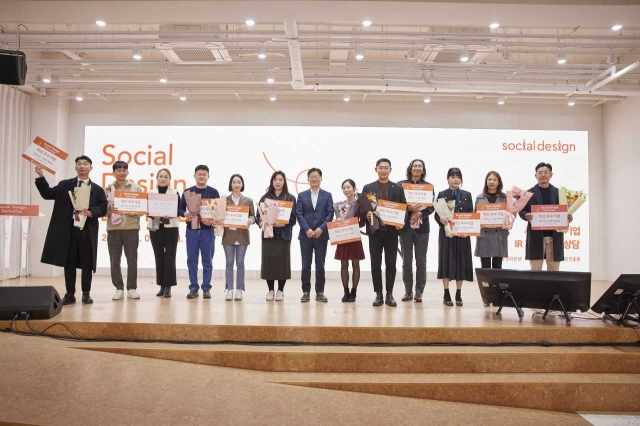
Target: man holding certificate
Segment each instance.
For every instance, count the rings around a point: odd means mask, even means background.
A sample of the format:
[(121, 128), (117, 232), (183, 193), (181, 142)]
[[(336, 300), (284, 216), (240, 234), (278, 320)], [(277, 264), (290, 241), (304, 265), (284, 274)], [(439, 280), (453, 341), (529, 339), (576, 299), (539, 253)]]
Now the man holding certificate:
[[(76, 276), (76, 269), (81, 268), (82, 302), (86, 304), (94, 303), (90, 296), (92, 276), (97, 264), (98, 218), (104, 216), (107, 210), (107, 200), (104, 192), (100, 186), (92, 182), (89, 178), (89, 174), (92, 169), (92, 162), (90, 158), (83, 155), (75, 159), (76, 178), (61, 181), (57, 186), (51, 188), (43, 175), (43, 166), (36, 166), (35, 170), (38, 175), (35, 184), (41, 196), (46, 200), (54, 200), (54, 206), (44, 245), (41, 262), (57, 266), (64, 267), (65, 277), (66, 294), (62, 300), (63, 305), (75, 304)], [(90, 192), (88, 208), (75, 212), (70, 195), (75, 188), (90, 186)], [(77, 216), (85, 216), (86, 220), (82, 229), (74, 226)]]
[[(384, 302), (389, 306), (398, 306), (393, 297), (393, 290), (396, 273), (396, 266), (399, 230), (404, 226), (406, 213), (402, 217), (400, 223), (392, 225), (383, 222), (377, 230), (370, 224), (375, 223), (376, 207), (379, 202), (389, 201), (397, 203), (406, 204), (405, 193), (401, 186), (389, 180), (389, 176), (391, 172), (391, 160), (384, 158), (377, 160), (375, 170), (378, 175), (378, 180), (364, 186), (363, 191), (363, 196), (367, 197), (373, 206), (373, 210), (360, 212), (367, 220), (366, 233), (369, 237), (369, 247), (373, 285), (376, 296), (372, 306), (381, 306)], [(385, 259), (386, 293), (386, 297), (383, 302), (382, 285), (382, 272), (381, 268), (383, 252)]]
[(107, 242), (110, 258), (111, 279), (116, 291), (112, 298), (114, 301), (124, 299), (124, 284), (121, 267), (122, 252), (124, 252), (127, 262), (127, 296), (131, 299), (139, 299), (140, 297), (137, 291), (137, 266), (140, 223), (140, 216), (146, 213), (146, 198), (140, 200), (137, 194), (145, 191), (133, 181), (127, 180), (129, 172), (127, 163), (123, 161), (115, 161), (112, 168), (116, 180), (105, 189), (109, 200), (109, 204), (107, 216)]
[(547, 271), (558, 271), (560, 264), (564, 259), (564, 235), (559, 230), (567, 227), (573, 215), (566, 213), (566, 204), (564, 213), (556, 213), (562, 218), (562, 222), (556, 226), (536, 226), (537, 216), (541, 213), (534, 213), (534, 209), (539, 211), (541, 206), (551, 207), (560, 206), (558, 189), (549, 183), (553, 175), (551, 165), (547, 163), (540, 163), (535, 167), (538, 184), (529, 190), (533, 195), (526, 206), (519, 213), (520, 217), (529, 222), (527, 226), (526, 247), (526, 259), (530, 260), (531, 270), (542, 270), (543, 263), (546, 259)]

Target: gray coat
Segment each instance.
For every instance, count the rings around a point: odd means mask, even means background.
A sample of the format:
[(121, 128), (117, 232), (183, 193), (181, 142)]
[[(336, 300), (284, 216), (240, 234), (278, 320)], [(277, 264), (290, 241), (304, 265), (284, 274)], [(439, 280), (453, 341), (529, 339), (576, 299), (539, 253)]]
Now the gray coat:
[[(508, 241), (509, 231), (499, 228), (482, 228), (480, 236), (476, 238), (475, 255), (477, 257), (508, 257)], [(478, 204), (490, 203), (485, 195), (481, 194), (477, 196), (475, 204), (476, 208)], [(506, 203), (506, 198), (497, 197), (496, 203)]]

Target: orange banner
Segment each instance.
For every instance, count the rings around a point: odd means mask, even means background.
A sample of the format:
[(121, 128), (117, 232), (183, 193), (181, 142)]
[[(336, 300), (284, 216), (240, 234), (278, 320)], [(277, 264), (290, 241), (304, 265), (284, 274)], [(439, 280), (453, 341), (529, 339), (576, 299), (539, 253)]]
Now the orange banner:
[(249, 206), (238, 206), (230, 204), (226, 204), (226, 213), (224, 219), (224, 228), (233, 228), (248, 229), (248, 220), (250, 210)]
[(53, 175), (58, 170), (64, 161), (68, 157), (68, 153), (67, 153), (43, 139), (39, 137), (36, 137), (33, 142), (25, 151), (21, 156), (34, 164), (39, 165), (45, 170)]
[(503, 224), (504, 220), (504, 216), (506, 211), (506, 203), (480, 203), (476, 205), (476, 209), (480, 214), (480, 224), (481, 228), (501, 228)]

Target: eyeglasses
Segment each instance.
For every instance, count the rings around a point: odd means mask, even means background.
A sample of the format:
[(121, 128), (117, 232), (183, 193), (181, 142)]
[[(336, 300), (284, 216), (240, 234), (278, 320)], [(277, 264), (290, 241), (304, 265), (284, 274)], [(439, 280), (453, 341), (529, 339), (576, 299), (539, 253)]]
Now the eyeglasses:
[(541, 176), (545, 176), (550, 174), (552, 172), (548, 171), (540, 171), (536, 173), (536, 175)]
[(317, 175), (310, 175), (309, 178), (309, 180), (317, 180), (321, 179), (321, 176)]

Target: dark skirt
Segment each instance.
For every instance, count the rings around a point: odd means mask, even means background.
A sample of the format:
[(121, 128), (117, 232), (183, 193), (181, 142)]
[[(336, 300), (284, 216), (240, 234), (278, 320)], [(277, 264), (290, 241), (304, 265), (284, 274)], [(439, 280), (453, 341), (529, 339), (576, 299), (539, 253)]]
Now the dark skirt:
[(444, 228), (440, 227), (439, 234), (438, 270), (437, 279), (447, 278), (451, 280), (462, 281), (473, 281), (473, 262), (470, 237), (457, 237), (449, 238), (445, 236)]
[(344, 244), (341, 244), (337, 246), (335, 254), (334, 259), (339, 260), (361, 260), (365, 259), (365, 254), (363, 250), (363, 246), (361, 241), (356, 241)]
[(291, 268), (290, 247), (291, 243), (289, 240), (275, 239), (262, 239), (262, 261), (260, 278), (266, 280), (287, 280), (291, 278)]

